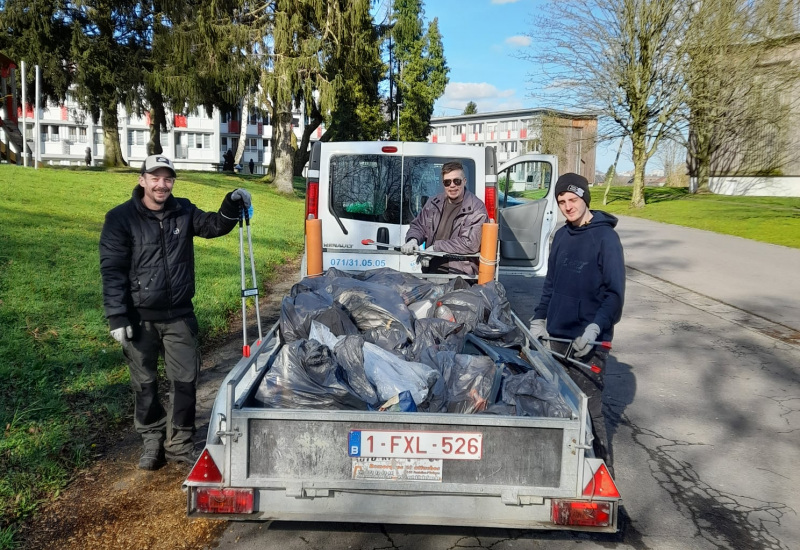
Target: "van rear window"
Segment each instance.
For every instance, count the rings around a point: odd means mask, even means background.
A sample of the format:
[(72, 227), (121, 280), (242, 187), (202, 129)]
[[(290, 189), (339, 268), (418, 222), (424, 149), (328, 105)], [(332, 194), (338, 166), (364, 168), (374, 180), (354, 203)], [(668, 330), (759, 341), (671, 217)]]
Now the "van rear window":
[(475, 164), (471, 159), (458, 159), (435, 157), (403, 157), (380, 155), (334, 155), (330, 161), (330, 210), (340, 218), (391, 224), (408, 224), (417, 216), (428, 199), (443, 191), (441, 183), (441, 168), (444, 163), (453, 160), (460, 160), (466, 173), (467, 188), (474, 193), (475, 189)]

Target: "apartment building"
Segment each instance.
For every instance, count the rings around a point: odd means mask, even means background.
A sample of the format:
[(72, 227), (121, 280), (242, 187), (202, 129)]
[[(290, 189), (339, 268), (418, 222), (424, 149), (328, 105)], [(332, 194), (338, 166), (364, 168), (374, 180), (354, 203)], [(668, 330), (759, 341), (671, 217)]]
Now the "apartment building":
[[(177, 169), (200, 170), (217, 170), (221, 167), (223, 155), (229, 148), (235, 153), (239, 144), (241, 125), (246, 124), (246, 142), (241, 165), (245, 173), (249, 171), (249, 161), (254, 160), (254, 173), (264, 174), (269, 164), (272, 152), (272, 128), (269, 116), (263, 116), (254, 110), (243, 121), (240, 112), (224, 113), (215, 108), (210, 116), (202, 109), (190, 114), (168, 114), (169, 130), (161, 133), (160, 138), (164, 154), (173, 159)], [(64, 104), (43, 106), (39, 113), (39, 130), (37, 136), (33, 105), (26, 105), (25, 115), (27, 130), (26, 135), (29, 151), (35, 151), (37, 138), (42, 163), (46, 165), (85, 165), (87, 148), (91, 154), (91, 165), (101, 165), (104, 154), (104, 137), (101, 123), (94, 124), (90, 114), (81, 109), (74, 99), (68, 98)], [(141, 116), (129, 112), (120, 104), (118, 113), (120, 144), (123, 157), (131, 166), (141, 162), (147, 157), (146, 149), (150, 136), (150, 116), (148, 111)], [(302, 136), (306, 120), (302, 107), (294, 112), (293, 129), (299, 140)], [(17, 109), (17, 118), (21, 130), (23, 119), (22, 107)], [(312, 136), (312, 140), (320, 139), (323, 128), (318, 128)]]
[(559, 155), (559, 173), (573, 172), (583, 175), (592, 183), (595, 177), (597, 116), (589, 113), (572, 113), (550, 109), (523, 109), (431, 118), (431, 131), (427, 141), (434, 143), (462, 144), (494, 147), (498, 163), (503, 163), (523, 153), (544, 150)]

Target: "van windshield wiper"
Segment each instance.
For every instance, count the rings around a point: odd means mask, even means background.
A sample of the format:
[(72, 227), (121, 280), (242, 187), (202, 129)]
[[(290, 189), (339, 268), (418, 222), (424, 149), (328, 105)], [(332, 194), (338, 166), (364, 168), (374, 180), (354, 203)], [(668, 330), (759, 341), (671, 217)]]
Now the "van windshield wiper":
[(331, 211), (333, 214), (334, 219), (336, 220), (342, 231), (344, 235), (348, 235), (348, 231), (343, 224), (339, 216), (336, 212), (336, 208), (332, 208)]

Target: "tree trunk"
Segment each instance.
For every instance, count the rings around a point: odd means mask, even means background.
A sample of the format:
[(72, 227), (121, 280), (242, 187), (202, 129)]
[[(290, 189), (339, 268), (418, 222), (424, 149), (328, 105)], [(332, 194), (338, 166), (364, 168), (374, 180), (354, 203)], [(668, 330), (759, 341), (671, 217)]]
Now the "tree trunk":
[(305, 165), (308, 161), (310, 157), (309, 143), (311, 134), (321, 125), (322, 121), (321, 115), (315, 106), (312, 111), (309, 123), (304, 128), (303, 134), (297, 150), (294, 155), (293, 164), (293, 176), (302, 176), (302, 172)]
[(118, 122), (118, 113), (116, 104), (103, 110), (102, 124), (104, 135), (104, 157), (103, 161), (105, 167), (111, 167), (128, 166), (122, 155), (119, 135)]
[(150, 121), (149, 134), (150, 138), (147, 145), (147, 155), (159, 155), (163, 153), (163, 148), (160, 139), (160, 126), (157, 117), (155, 108), (150, 108)]
[(277, 108), (274, 101), (270, 106), (271, 125), (272, 129), (271, 144), (271, 149), (270, 160), (266, 174), (268, 178), (270, 178), (274, 181), (276, 173), (276, 168), (275, 153), (277, 140), (279, 133), (277, 122)]
[(644, 180), (647, 158), (645, 149), (644, 136), (633, 136), (632, 137), (632, 147), (634, 166), (634, 177), (631, 202), (630, 206), (633, 208), (642, 208), (645, 206), (644, 189)]
[(291, 100), (283, 104), (276, 104), (275, 110), (276, 115), (273, 121), (273, 128), (275, 128), (275, 139), (273, 145), (273, 156), (275, 164), (275, 174), (274, 181), (276, 188), (279, 192), (289, 194), (293, 193), (293, 150), (291, 145), (292, 123), (292, 117)]
[(243, 159), (243, 155), (245, 150), (247, 137), (247, 130), (249, 115), (251, 101), (250, 100), (250, 94), (246, 94), (243, 99), (240, 121), (240, 133), (238, 145), (234, 159), (234, 164), (244, 166)]

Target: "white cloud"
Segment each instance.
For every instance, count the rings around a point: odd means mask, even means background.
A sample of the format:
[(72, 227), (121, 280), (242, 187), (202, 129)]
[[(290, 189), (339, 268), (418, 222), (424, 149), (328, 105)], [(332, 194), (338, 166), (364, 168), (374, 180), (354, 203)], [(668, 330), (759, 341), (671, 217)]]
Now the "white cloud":
[(506, 39), (505, 42), (507, 44), (516, 47), (528, 47), (531, 43), (531, 38), (527, 36), (521, 35), (515, 35), (517, 36), (512, 36)]
[(520, 0), (491, 0), (491, 3), (494, 4), (502, 4), (515, 3)]
[(454, 82), (447, 85), (443, 98), (447, 102), (460, 100), (464, 101), (495, 98), (509, 97), (515, 94), (515, 89), (500, 90), (493, 85), (485, 82), (479, 83), (474, 83)]

